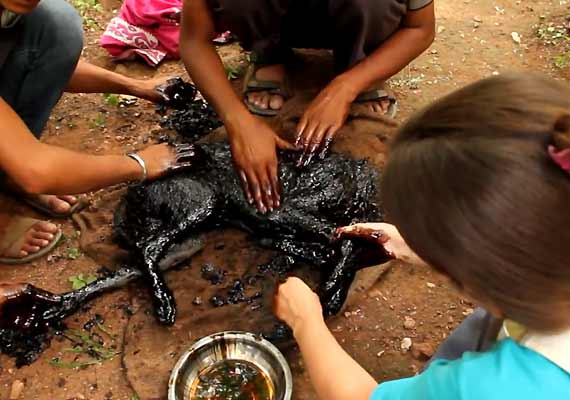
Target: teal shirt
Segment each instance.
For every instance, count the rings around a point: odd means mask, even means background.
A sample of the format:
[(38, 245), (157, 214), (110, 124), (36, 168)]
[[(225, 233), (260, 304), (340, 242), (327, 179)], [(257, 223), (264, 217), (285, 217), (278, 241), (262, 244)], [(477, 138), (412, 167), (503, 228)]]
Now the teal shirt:
[(534, 351), (524, 347), (509, 339), (505, 339), (497, 344), (492, 350), (484, 353), (467, 353), (460, 359), (452, 361), (440, 360), (434, 361), (427, 370), (415, 377), (382, 383), (371, 396), (371, 400), (539, 400), (543, 399), (554, 400), (570, 399), (570, 374)]

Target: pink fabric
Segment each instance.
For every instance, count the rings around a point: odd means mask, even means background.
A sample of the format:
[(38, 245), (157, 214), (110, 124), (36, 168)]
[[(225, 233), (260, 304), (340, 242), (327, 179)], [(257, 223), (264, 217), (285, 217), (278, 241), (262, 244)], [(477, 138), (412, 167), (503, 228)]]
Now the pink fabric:
[(555, 163), (559, 165), (560, 168), (567, 172), (570, 172), (570, 149), (558, 150), (553, 146), (551, 144), (548, 149), (550, 156)]
[(166, 58), (179, 58), (178, 46), (180, 17), (182, 4), (182, 0), (125, 0), (118, 15), (111, 20), (100, 40), (102, 47), (106, 49), (110, 55), (117, 59), (130, 59), (140, 55), (150, 66), (156, 66)]

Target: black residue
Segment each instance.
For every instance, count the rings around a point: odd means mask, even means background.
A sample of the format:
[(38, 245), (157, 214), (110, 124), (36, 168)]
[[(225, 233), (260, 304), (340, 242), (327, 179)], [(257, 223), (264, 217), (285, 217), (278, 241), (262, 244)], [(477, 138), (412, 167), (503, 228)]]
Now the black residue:
[(220, 268), (217, 268), (211, 264), (204, 264), (201, 269), (202, 278), (209, 281), (212, 285), (219, 285), (224, 282), (227, 271)]
[(86, 331), (91, 331), (95, 326), (104, 324), (104, 320), (102, 316), (100, 314), (96, 314), (86, 322), (83, 327)]
[(210, 299), (210, 303), (215, 307), (221, 307), (227, 304), (225, 299), (221, 296), (217, 295), (216, 296), (212, 296)]
[[(259, 269), (282, 275), (288, 273), (298, 260), (317, 267), (324, 273), (320, 293), (326, 314), (337, 313), (345, 298), (357, 268), (365, 266), (359, 262), (362, 247), (353, 245), (351, 240), (334, 241), (335, 229), (340, 226), (362, 221), (379, 221), (383, 219), (377, 204), (379, 176), (365, 161), (356, 161), (333, 153), (323, 160), (316, 160), (305, 168), (299, 169), (293, 154), (281, 153), (279, 174), (282, 187), (282, 204), (279, 209), (264, 215), (257, 212), (245, 199), (235, 173), (229, 145), (225, 143), (201, 145), (200, 160), (195, 161), (196, 169), (152, 183), (130, 187), (125, 196), (121, 210), (116, 216), (116, 232), (127, 242), (136, 263), (144, 272), (153, 295), (156, 313), (160, 322), (167, 324), (174, 323), (176, 311), (174, 298), (157, 266), (171, 245), (181, 240), (187, 235), (232, 226), (250, 232), (254, 238), (264, 239), (264, 245), (281, 251), (287, 257), (278, 259)], [(379, 262), (386, 261), (388, 257), (380, 253)], [(230, 298), (240, 298), (238, 293)], [(216, 305), (223, 303), (217, 299)]]

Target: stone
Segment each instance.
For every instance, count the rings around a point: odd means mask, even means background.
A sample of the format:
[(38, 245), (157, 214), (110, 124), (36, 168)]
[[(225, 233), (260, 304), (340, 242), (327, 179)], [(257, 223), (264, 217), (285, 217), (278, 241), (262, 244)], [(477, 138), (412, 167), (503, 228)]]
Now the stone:
[(414, 343), (411, 348), (412, 357), (420, 361), (426, 361), (430, 359), (435, 352), (434, 346), (429, 343)]
[(410, 330), (415, 328), (416, 324), (415, 320), (413, 318), (406, 316), (404, 318), (404, 325), (403, 323), (404, 328)]
[(404, 338), (403, 338), (400, 345), (401, 350), (405, 352), (408, 352), (412, 346), (412, 339), (408, 337)]

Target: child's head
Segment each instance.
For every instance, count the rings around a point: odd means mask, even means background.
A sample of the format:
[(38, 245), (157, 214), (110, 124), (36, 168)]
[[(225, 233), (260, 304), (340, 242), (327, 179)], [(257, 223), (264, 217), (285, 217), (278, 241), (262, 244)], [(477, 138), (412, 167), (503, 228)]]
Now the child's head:
[(392, 144), (391, 155), (383, 177), (383, 199), (389, 221), (395, 224), (410, 247), (426, 262), (445, 273), (482, 304), (492, 304), (508, 317), (537, 330), (556, 330), (570, 327), (570, 176), (549, 157), (548, 146), (570, 147), (570, 86), (541, 76), (513, 74), (486, 79), (453, 93), (419, 113), (402, 128)]

